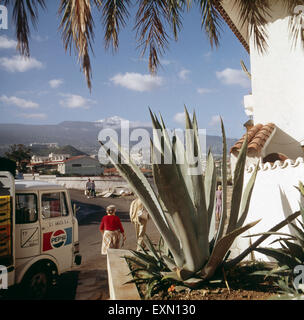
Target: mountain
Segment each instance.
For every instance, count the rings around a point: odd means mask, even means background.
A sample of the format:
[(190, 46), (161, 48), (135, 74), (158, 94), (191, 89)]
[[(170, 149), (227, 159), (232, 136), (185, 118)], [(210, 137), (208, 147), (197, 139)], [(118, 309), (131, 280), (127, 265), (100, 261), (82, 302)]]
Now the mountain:
[[(100, 147), (97, 138), (101, 129), (112, 129), (116, 131), (119, 137), (121, 132), (120, 129), (121, 121), (127, 120), (115, 116), (94, 122), (80, 121), (65, 121), (55, 125), (36, 125), (14, 124), (0, 124), (0, 155), (4, 153), (10, 144), (23, 144), (28, 145), (32, 143), (57, 143), (61, 146), (69, 145), (88, 154), (97, 154)], [(222, 154), (222, 138), (218, 136), (207, 136), (207, 151), (210, 147), (214, 154)], [(149, 131), (151, 136), (152, 130), (151, 125), (143, 123), (135, 122), (129, 122), (130, 131), (141, 128)], [(231, 139), (227, 138), (227, 146), (228, 152), (232, 145), (236, 142), (236, 139)], [(132, 143), (136, 144), (137, 142)]]
[(60, 147), (50, 147), (46, 145), (45, 146), (37, 145), (33, 145), (30, 147), (32, 154), (40, 156), (47, 156), (51, 153), (58, 154), (68, 154), (71, 156), (87, 155), (87, 154), (81, 151), (70, 145), (68, 145)]

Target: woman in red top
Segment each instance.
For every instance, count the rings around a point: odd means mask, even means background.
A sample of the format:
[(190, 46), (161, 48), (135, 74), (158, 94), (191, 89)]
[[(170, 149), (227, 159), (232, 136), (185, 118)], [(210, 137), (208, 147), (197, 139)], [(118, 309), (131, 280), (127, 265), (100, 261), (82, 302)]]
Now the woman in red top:
[(107, 215), (102, 218), (100, 225), (100, 231), (103, 235), (103, 238), (101, 250), (101, 254), (107, 255), (107, 249), (110, 248), (118, 249), (119, 247), (121, 233), (125, 242), (126, 236), (125, 238), (124, 229), (118, 216), (115, 215), (116, 209), (115, 205), (111, 205), (106, 208)]

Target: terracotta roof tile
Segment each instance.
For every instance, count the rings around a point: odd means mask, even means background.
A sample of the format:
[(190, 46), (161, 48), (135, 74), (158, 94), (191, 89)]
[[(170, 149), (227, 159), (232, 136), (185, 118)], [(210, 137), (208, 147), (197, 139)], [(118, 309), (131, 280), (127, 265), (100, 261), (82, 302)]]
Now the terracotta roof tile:
[[(253, 127), (247, 132), (248, 140), (248, 149), (247, 153), (254, 154), (259, 154), (263, 148), (268, 139), (271, 135), (275, 128), (275, 125), (272, 123), (270, 123), (265, 125), (259, 124), (258, 124)], [(231, 149), (230, 152), (231, 153), (239, 152), (242, 146), (246, 136), (246, 134), (240, 139), (239, 139)]]

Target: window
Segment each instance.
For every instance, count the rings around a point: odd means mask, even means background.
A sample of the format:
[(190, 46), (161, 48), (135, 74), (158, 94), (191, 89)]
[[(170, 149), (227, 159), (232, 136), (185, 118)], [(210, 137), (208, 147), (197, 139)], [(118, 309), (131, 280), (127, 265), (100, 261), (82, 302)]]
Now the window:
[(64, 216), (68, 216), (68, 209), (65, 194), (64, 192), (55, 192), (53, 193), (47, 193), (42, 195), (42, 200), (41, 198), (42, 206), (42, 218), (52, 218)]
[(72, 167), (82, 167), (82, 165), (80, 164), (72, 164)]
[(36, 222), (38, 217), (37, 202), (37, 196), (34, 194), (16, 194), (16, 224), (21, 224), (32, 223)]

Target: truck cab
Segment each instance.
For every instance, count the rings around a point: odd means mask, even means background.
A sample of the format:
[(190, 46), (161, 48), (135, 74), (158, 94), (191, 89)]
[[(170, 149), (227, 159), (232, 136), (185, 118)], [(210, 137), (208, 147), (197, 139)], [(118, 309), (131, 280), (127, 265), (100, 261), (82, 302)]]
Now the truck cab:
[(12, 249), (14, 273), (13, 280), (9, 276), (9, 285), (14, 284), (21, 285), (27, 292), (27, 296), (39, 297), (43, 297), (51, 286), (55, 283), (58, 276), (64, 272), (69, 271), (76, 264), (81, 264), (81, 257), (79, 253), (78, 228), (78, 223), (72, 208), (69, 194), (67, 189), (59, 185), (38, 181), (15, 180), (13, 197), (11, 207), (12, 217), (11, 226), (12, 236), (11, 234)]

